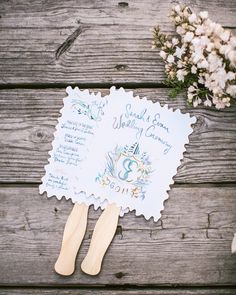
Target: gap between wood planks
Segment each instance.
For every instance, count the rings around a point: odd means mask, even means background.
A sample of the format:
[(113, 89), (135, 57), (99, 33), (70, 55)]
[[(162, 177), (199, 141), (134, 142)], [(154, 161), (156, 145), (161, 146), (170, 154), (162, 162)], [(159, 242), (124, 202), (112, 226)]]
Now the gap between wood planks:
[[(42, 284), (44, 285), (24, 284), (8, 285), (0, 284), (0, 293), (2, 289), (9, 290), (17, 289), (36, 290), (72, 290), (79, 290), (83, 291), (87, 290), (108, 291), (139, 291), (143, 290), (152, 291), (167, 291), (171, 292), (177, 291), (176, 295), (179, 295), (178, 291), (202, 291), (209, 292), (213, 291), (236, 290), (236, 285), (226, 285), (222, 284), (216, 285), (209, 285), (205, 286), (201, 285), (191, 285), (171, 284), (161, 285), (155, 284), (141, 285), (129, 284), (117, 285), (113, 284), (105, 285), (91, 285), (83, 284), (77, 285), (79, 284), (57, 285), (52, 285)], [(212, 294), (219, 294), (217, 293), (209, 293)]]
[(72, 83), (55, 83), (51, 82), (53, 83), (36, 83), (38, 84), (32, 83), (12, 83), (0, 84), (0, 89), (4, 90), (5, 89), (55, 89), (64, 89), (68, 86), (74, 87), (76, 86), (82, 89), (91, 88), (109, 89), (110, 87), (114, 86), (117, 88), (121, 87), (126, 88), (150, 88), (154, 89), (159, 88), (163, 88), (172, 89), (163, 83), (157, 83), (147, 82), (143, 83), (137, 82), (138, 83), (133, 82), (121, 83)]

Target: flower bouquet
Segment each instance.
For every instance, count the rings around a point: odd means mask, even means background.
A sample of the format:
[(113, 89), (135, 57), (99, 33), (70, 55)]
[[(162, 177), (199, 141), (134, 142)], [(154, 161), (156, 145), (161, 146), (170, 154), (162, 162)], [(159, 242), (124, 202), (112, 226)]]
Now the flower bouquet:
[(174, 22), (178, 36), (171, 38), (161, 32), (159, 26), (154, 27), (153, 32), (153, 48), (160, 48), (160, 55), (165, 63), (165, 71), (167, 75), (167, 79), (166, 84), (172, 88), (170, 94), (173, 98), (182, 91), (186, 91), (187, 102), (195, 107), (201, 104), (218, 109), (228, 107), (236, 102), (236, 38), (229, 30), (225, 29), (219, 24), (214, 22), (208, 18), (208, 11), (203, 11), (198, 14), (193, 13), (189, 7), (177, 5), (172, 10), (170, 14), (170, 19)]

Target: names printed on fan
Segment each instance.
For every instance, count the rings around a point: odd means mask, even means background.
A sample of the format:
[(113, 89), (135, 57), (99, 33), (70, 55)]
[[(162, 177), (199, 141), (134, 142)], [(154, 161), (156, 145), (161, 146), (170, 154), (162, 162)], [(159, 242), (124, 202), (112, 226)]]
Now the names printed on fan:
[(152, 140), (157, 141), (163, 146), (163, 154), (167, 154), (170, 150), (172, 148), (172, 144), (168, 140), (168, 135), (171, 133), (169, 127), (162, 121), (160, 113), (150, 114), (147, 108), (143, 108), (142, 110), (138, 112), (133, 110), (131, 104), (126, 104), (125, 111), (118, 115), (113, 118), (113, 122), (112, 127), (118, 130), (127, 128), (133, 130), (135, 133), (136, 139), (139, 140), (143, 136)]

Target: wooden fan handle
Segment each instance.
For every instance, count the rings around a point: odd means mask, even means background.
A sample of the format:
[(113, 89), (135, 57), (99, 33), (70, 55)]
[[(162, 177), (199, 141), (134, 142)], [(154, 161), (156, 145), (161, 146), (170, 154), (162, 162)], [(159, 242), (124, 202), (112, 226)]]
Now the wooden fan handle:
[(234, 233), (234, 235), (231, 246), (231, 251), (232, 253), (236, 253), (236, 233)]
[(58, 274), (66, 276), (70, 275), (74, 272), (75, 268), (75, 263), (76, 257), (84, 236), (86, 230), (87, 224), (88, 206), (83, 203), (81, 204), (75, 203), (75, 204), (67, 220), (64, 231), (61, 249), (59, 256), (55, 264), (55, 270)]
[(92, 237), (90, 245), (88, 252), (81, 265), (82, 271), (90, 275), (96, 275), (100, 272), (103, 259), (104, 256), (115, 234), (119, 218), (120, 208), (113, 204), (109, 204), (103, 212), (99, 218), (95, 226)]

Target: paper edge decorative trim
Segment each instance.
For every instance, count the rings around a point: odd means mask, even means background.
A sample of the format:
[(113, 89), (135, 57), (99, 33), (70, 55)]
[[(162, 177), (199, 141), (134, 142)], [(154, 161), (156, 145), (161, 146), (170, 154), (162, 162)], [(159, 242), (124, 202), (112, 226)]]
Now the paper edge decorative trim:
[[(161, 215), (161, 213), (164, 209), (164, 202), (168, 200), (169, 196), (168, 192), (171, 190), (170, 186), (174, 184), (174, 178), (177, 173), (177, 171), (184, 157), (184, 153), (186, 152), (186, 147), (189, 143), (189, 137), (192, 133), (194, 129), (191, 126), (197, 122), (197, 118), (194, 116), (190, 116), (190, 114), (188, 113), (184, 113), (179, 109), (178, 108), (174, 110), (174, 108), (168, 106), (168, 104), (164, 104), (162, 107), (158, 101), (154, 102), (152, 100), (148, 100), (146, 97), (140, 98), (140, 95), (134, 96), (133, 91), (126, 91), (122, 86), (118, 89), (114, 86), (113, 85), (110, 89), (109, 99), (113, 92), (117, 91), (121, 91), (126, 94), (128, 94), (134, 98), (134, 100), (139, 101), (143, 101), (149, 105), (152, 106), (156, 104), (157, 104), (162, 108), (166, 109), (175, 113), (183, 115), (189, 118), (190, 121), (192, 121), (189, 125), (189, 132), (188, 134), (186, 143), (182, 146), (181, 156), (178, 162), (174, 173), (164, 195), (161, 198), (163, 199), (162, 206), (157, 216), (142, 213), (140, 210), (134, 208), (128, 207), (129, 212), (134, 212), (136, 216), (143, 216), (146, 220), (150, 220), (152, 217), (155, 223), (156, 222), (160, 219)], [(89, 194), (89, 197), (87, 195), (87, 199), (88, 198), (92, 196), (93, 196), (98, 199), (101, 199), (100, 195), (95, 197), (93, 194)], [(114, 202), (109, 202), (108, 198), (104, 198), (103, 201), (107, 201), (110, 204)]]

